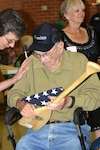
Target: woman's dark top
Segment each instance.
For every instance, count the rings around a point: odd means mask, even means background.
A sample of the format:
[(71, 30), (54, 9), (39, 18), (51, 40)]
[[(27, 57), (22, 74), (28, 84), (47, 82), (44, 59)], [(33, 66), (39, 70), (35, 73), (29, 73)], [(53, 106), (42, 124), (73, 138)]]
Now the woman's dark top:
[(82, 44), (80, 43), (73, 42), (64, 32), (65, 31), (61, 31), (61, 35), (64, 42), (64, 48), (67, 49), (67, 47), (74, 46), (76, 46), (77, 50), (77, 52), (79, 52), (85, 54), (86, 57), (91, 61), (97, 62), (98, 52), (97, 53), (96, 40), (96, 35), (93, 30), (92, 30), (88, 28), (86, 28), (87, 33), (89, 38), (87, 42)]

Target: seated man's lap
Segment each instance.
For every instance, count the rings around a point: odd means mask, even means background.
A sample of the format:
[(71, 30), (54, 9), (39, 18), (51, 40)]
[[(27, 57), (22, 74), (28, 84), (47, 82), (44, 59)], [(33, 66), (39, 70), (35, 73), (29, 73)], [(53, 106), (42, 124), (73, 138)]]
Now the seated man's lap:
[[(78, 134), (76, 126), (73, 122), (68, 122), (70, 123), (58, 123), (54, 124), (46, 125), (41, 129), (36, 131), (30, 130), (27, 131), (26, 135), (21, 138), (18, 143), (17, 146), (16, 150), (24, 150), (28, 149), (31, 150), (35, 149), (54, 150), (59, 150), (61, 149), (66, 150), (66, 148), (73, 150), (79, 150), (81, 149), (81, 145), (78, 136)], [(90, 127), (87, 125), (83, 125), (81, 126), (84, 137), (85, 135), (86, 137), (86, 142), (85, 140), (86, 148), (88, 150), (90, 149)], [(59, 146), (58, 144), (59, 142)]]

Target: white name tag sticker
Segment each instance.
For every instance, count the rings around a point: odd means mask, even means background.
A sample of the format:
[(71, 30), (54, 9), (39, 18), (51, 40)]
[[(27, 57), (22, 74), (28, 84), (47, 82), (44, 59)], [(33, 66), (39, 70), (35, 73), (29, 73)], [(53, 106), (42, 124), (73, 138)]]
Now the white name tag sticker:
[(65, 48), (68, 49), (66, 50), (73, 52), (77, 52), (77, 47), (75, 46), (70, 46)]
[(28, 128), (32, 128), (33, 126), (30, 124), (26, 124), (24, 125)]

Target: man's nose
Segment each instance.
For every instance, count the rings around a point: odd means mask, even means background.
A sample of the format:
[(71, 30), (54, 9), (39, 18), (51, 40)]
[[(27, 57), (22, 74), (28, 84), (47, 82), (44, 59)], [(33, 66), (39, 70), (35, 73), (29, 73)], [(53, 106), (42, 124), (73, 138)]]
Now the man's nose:
[(8, 45), (12, 48), (14, 48), (15, 44), (15, 42), (11, 43)]

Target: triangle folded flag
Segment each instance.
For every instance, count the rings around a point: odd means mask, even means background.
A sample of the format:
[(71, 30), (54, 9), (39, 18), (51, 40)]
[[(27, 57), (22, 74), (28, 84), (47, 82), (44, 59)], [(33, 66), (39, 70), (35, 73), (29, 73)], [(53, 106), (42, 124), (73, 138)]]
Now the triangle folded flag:
[(33, 104), (37, 106), (45, 106), (46, 104), (46, 102), (51, 101), (48, 97), (49, 96), (58, 96), (63, 90), (63, 88), (61, 87), (57, 87), (59, 88), (54, 88), (43, 92), (39, 93), (29, 96), (25, 97), (21, 99), (22, 101), (27, 102)]

